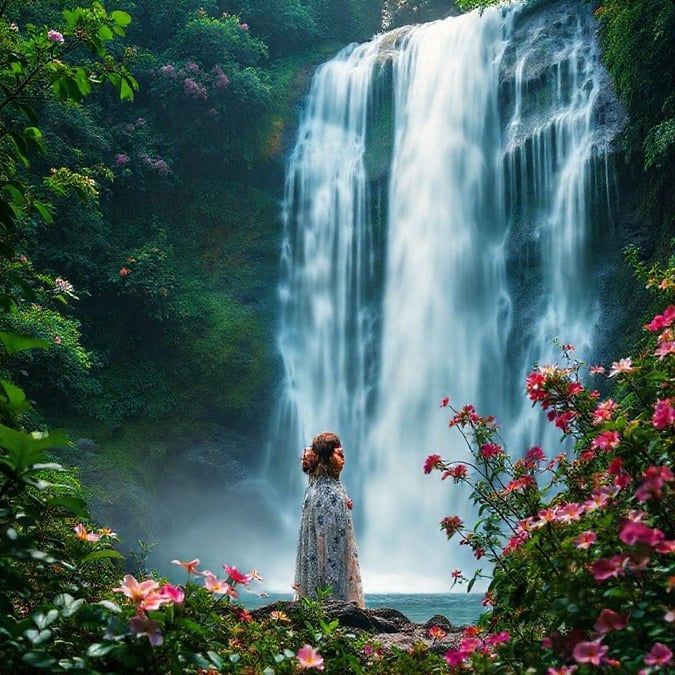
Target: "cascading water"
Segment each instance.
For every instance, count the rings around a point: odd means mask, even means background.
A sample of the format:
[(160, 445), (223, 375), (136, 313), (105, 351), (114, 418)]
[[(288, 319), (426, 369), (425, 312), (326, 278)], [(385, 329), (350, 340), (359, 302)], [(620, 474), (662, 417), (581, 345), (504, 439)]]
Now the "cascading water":
[[(449, 548), (438, 528), (439, 519), (454, 512), (471, 519), (465, 493), (421, 472), (425, 456), (433, 451), (459, 460), (467, 453), (458, 436), (447, 429), (448, 412), (439, 408), (439, 399), (448, 394), (456, 405), (472, 402), (481, 413), (497, 416), (510, 453), (519, 454), (535, 442), (556, 453), (559, 436), (544, 431), (523, 395), (525, 373), (533, 364), (558, 360), (551, 339), (575, 343), (583, 355), (590, 355), (597, 309), (589, 263), (588, 240), (594, 166), (604, 162), (608, 146), (597, 139), (595, 119), (601, 72), (589, 14), (578, 2), (559, 5), (561, 31), (548, 45), (545, 35), (557, 34), (550, 20), (541, 20), (541, 37), (531, 28), (527, 39), (514, 39), (522, 12), (518, 9), (473, 13), (376, 37), (365, 45), (349, 47), (317, 71), (288, 168), (282, 258), (280, 350), (287, 373), (274, 431), (276, 457), (267, 464), (278, 490), (289, 495), (288, 524), (297, 520), (303, 481), (298, 461), (301, 449), (316, 432), (331, 428), (340, 434), (348, 456), (344, 479), (352, 495), (366, 591), (446, 591), (451, 568), (475, 565)], [(394, 127), (384, 223), (374, 216), (366, 158), (369, 132), (389, 86), (393, 89)], [(288, 578), (292, 578), (292, 551), (288, 551)]]

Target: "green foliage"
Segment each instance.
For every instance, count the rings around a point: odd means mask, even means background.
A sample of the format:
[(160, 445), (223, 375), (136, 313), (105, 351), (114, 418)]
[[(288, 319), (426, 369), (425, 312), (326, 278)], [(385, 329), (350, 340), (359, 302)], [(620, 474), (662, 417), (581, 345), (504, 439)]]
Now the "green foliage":
[[(547, 458), (540, 447), (532, 447), (523, 458), (514, 461), (504, 452), (494, 419), (480, 417), (470, 405), (457, 412), (449, 424), (458, 427), (471, 448), (473, 463), (444, 462), (437, 454), (428, 457), (424, 471), (441, 470), (444, 477), (468, 484), (480, 518), (473, 528), (466, 527), (458, 517), (448, 517), (440, 524), (450, 538), (456, 534), (478, 559), (485, 558), (494, 568), (486, 600), (493, 608), (479, 622), (483, 632), (474, 632), (445, 657), (462, 669), (471, 668), (473, 672), (523, 673), (574, 667), (589, 673), (592, 666), (612, 667), (616, 673), (636, 673), (646, 665), (672, 666), (672, 608), (664, 598), (672, 589), (675, 572), (675, 533), (671, 516), (675, 503), (675, 475), (672, 470), (675, 445), (675, 341), (675, 255), (666, 268), (640, 266), (636, 272), (659, 296), (663, 310), (644, 327), (647, 335), (633, 356), (614, 362), (607, 376), (618, 380), (611, 397), (601, 402), (599, 393), (585, 387), (586, 364), (571, 358), (572, 345), (561, 346), (566, 365), (538, 366), (527, 378), (528, 395), (569, 440), (574, 451)], [(503, 644), (491, 659), (484, 658), (482, 645), (495, 646), (496, 635)], [(455, 581), (474, 583), (463, 575), (456, 570)], [(592, 367), (589, 375), (599, 377), (605, 369)]]

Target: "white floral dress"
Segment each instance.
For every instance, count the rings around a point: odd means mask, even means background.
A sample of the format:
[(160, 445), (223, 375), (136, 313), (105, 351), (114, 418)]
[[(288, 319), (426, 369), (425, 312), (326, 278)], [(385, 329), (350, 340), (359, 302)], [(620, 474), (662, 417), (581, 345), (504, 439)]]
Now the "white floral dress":
[(347, 505), (348, 496), (342, 483), (337, 479), (322, 475), (310, 477), (304, 496), (297, 550), (295, 578), (295, 587), (300, 597), (316, 597), (318, 589), (330, 588), (332, 598), (356, 603), (360, 607), (364, 607), (364, 601), (358, 555), (356, 547), (351, 512)]

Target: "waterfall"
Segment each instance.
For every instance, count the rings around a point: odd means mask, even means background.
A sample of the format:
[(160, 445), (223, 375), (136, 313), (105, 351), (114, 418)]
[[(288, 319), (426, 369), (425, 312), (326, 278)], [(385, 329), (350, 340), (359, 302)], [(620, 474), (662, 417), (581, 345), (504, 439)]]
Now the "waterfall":
[[(594, 175), (606, 171), (607, 144), (597, 137), (597, 103), (601, 74), (589, 11), (578, 3), (560, 3), (560, 22), (537, 18), (526, 30), (518, 26), (527, 9), (492, 9), (379, 35), (366, 44), (348, 47), (316, 72), (288, 167), (283, 219), (280, 348), (286, 376), (274, 426), (274, 448), (268, 459), (268, 476), (283, 496), (290, 532), (297, 521), (304, 478), (299, 469), (299, 453), (315, 433), (328, 429), (340, 433), (348, 460), (343, 478), (352, 496), (366, 592), (447, 591), (451, 569), (476, 567), (468, 551), (449, 547), (439, 529), (439, 520), (455, 513), (472, 522), (466, 492), (422, 473), (423, 460), (430, 452), (460, 460), (468, 452), (457, 432), (447, 429), (448, 412), (438, 404), (448, 394), (456, 406), (472, 402), (481, 414), (494, 414), (502, 425), (507, 449), (517, 456), (536, 442), (551, 455), (558, 451), (558, 436), (544, 428), (523, 394), (525, 373), (534, 364), (559, 360), (552, 338), (577, 345), (579, 355), (590, 358), (599, 309), (589, 251)], [(386, 179), (369, 175), (367, 155), (378, 117), (386, 106), (393, 106), (393, 135)], [(377, 208), (376, 187), (384, 188), (386, 208)]]

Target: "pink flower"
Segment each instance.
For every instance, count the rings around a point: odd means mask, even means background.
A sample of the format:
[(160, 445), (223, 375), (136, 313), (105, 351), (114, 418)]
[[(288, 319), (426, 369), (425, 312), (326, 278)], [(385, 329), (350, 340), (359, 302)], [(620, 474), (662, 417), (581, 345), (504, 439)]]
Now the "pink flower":
[(508, 632), (499, 632), (501, 633), (492, 634), (487, 636), (484, 641), (486, 645), (490, 646), (494, 646), (508, 642), (511, 638)]
[(167, 64), (159, 68), (159, 70), (162, 75), (166, 77), (175, 78), (177, 74), (175, 67), (171, 64)]
[(115, 162), (116, 166), (120, 167), (126, 165), (129, 161), (129, 156), (123, 153), (120, 153), (116, 155)]
[(629, 560), (628, 556), (623, 556), (618, 554), (610, 558), (602, 558), (595, 561), (590, 565), (590, 571), (596, 582), (603, 581), (612, 577), (617, 577), (625, 573), (624, 568)]
[(572, 396), (580, 393), (585, 390), (581, 383), (575, 381), (569, 383), (567, 389), (568, 396)]
[(460, 649), (458, 650), (449, 650), (444, 654), (443, 658), (448, 664), (451, 668), (455, 668), (471, 656), (471, 652)]
[(504, 454), (502, 448), (498, 444), (492, 443), (486, 443), (481, 446), (479, 451), (481, 456), (487, 459), (498, 456)]
[(237, 598), (238, 594), (225, 580), (219, 580), (212, 572), (206, 571), (203, 573), (205, 579), (204, 584), (205, 588), (215, 595), (227, 595), (233, 598)]
[(248, 31), (249, 29), (249, 27), (247, 23), (241, 23), (240, 25), (239, 23), (239, 28), (243, 31)]
[(671, 305), (664, 311), (663, 315), (656, 315), (651, 322), (645, 325), (645, 329), (646, 329), (652, 332), (657, 332), (672, 325), (675, 320), (675, 305)]
[(457, 579), (462, 577), (462, 573), (461, 570), (457, 569), (456, 569), (452, 571), (451, 575), (453, 579)]
[(591, 512), (605, 507), (609, 503), (612, 496), (617, 492), (616, 488), (611, 488), (603, 487), (594, 489), (590, 498), (585, 501), (584, 505), (587, 511)]
[(629, 545), (633, 545), (637, 543), (643, 543), (653, 547), (664, 539), (664, 534), (661, 530), (652, 528), (642, 523), (637, 523), (627, 520), (622, 523), (619, 533), (619, 539)]
[(571, 675), (576, 672), (579, 666), (573, 665), (569, 666), (551, 667), (547, 670), (547, 675)]
[(659, 357), (659, 361), (663, 361), (666, 356), (670, 354), (675, 354), (675, 341), (665, 341), (661, 342), (655, 351), (654, 355)]
[(591, 375), (600, 374), (604, 374), (605, 372), (605, 368), (600, 365), (590, 366), (589, 372)]
[(645, 479), (636, 492), (636, 498), (643, 503), (652, 498), (662, 498), (662, 489), (666, 482), (672, 482), (675, 478), (669, 467), (665, 466), (651, 466), (642, 474)]
[(675, 426), (675, 408), (672, 406), (674, 399), (658, 399), (654, 405), (654, 413), (652, 417), (652, 425), (658, 429), (665, 429), (671, 426)]
[(311, 669), (324, 670), (324, 661), (320, 653), (309, 644), (305, 644), (297, 653), (297, 658), (302, 669)]
[(651, 666), (655, 666), (670, 665), (673, 658), (673, 653), (667, 646), (661, 643), (657, 642), (652, 647), (649, 653), (643, 659), (646, 665)]
[(567, 503), (556, 508), (556, 521), (562, 523), (577, 522), (585, 511), (585, 506), (577, 503)]
[[(675, 540), (668, 540), (664, 539), (657, 542), (653, 547), (655, 551), (661, 554), (675, 554)], [(660, 532), (660, 530), (656, 530), (656, 532)]]
[(150, 594), (155, 592), (159, 587), (159, 583), (150, 579), (139, 583), (132, 574), (128, 574), (124, 576), (121, 586), (111, 589), (115, 592), (120, 592), (132, 600), (135, 604), (140, 605)]
[(48, 37), (50, 41), (57, 43), (62, 43), (64, 42), (64, 38), (63, 34), (55, 30), (49, 30), (47, 34)]
[(599, 448), (607, 452), (617, 447), (620, 441), (620, 434), (616, 431), (606, 431), (599, 434), (591, 443), (591, 448)]
[(613, 630), (621, 630), (628, 625), (628, 617), (620, 614), (610, 609), (606, 608), (600, 611), (600, 613), (594, 625), (594, 630), (603, 634)]
[(463, 464), (457, 464), (457, 465), (448, 470), (444, 472), (442, 476), (442, 481), (449, 477), (451, 477), (457, 481), (461, 480), (466, 478), (468, 474), (468, 467)]
[(603, 658), (610, 648), (605, 645), (600, 644), (602, 639), (602, 638), (597, 640), (585, 642), (580, 642), (574, 647), (573, 658), (579, 663), (589, 663), (598, 666), (602, 663)]
[(168, 602), (172, 602), (175, 604), (182, 604), (185, 598), (185, 594), (183, 590), (179, 587), (177, 587), (167, 582), (160, 590), (160, 595), (164, 597)]
[(440, 407), (446, 407), (449, 405), (450, 399), (450, 398), (446, 396), (441, 401)]
[[(76, 533), (79, 540), (93, 543), (100, 541), (100, 535), (92, 532), (89, 532), (83, 524), (79, 522), (79, 524), (75, 526), (74, 530)], [(57, 341), (57, 338), (54, 339)]]
[(252, 579), (251, 575), (242, 573), (236, 569), (238, 568), (228, 565), (224, 565), (223, 567), (228, 576), (232, 581), (236, 583), (240, 583), (244, 585), (248, 585)]
[(534, 371), (528, 375), (526, 379), (526, 387), (529, 397), (533, 401), (540, 401), (546, 399), (548, 395), (544, 388), (546, 381), (546, 376), (542, 373), (538, 371)]
[(187, 71), (194, 74), (195, 73), (199, 72), (200, 69), (197, 63), (190, 61), (186, 63), (185, 67)]
[(180, 566), (186, 569), (189, 574), (199, 574), (198, 569), (198, 565), (200, 564), (200, 560), (197, 558), (189, 562), (185, 562), (175, 559), (171, 561), (172, 563)]
[(635, 371), (635, 367), (632, 366), (632, 359), (630, 357), (623, 359), (621, 359), (617, 362), (613, 362), (610, 370), (609, 377), (613, 377), (619, 374), (627, 374), (631, 373)]
[(580, 549), (588, 549), (594, 544), (597, 539), (596, 533), (592, 531), (586, 531), (579, 534), (575, 539), (575, 546)]
[(462, 519), (457, 516), (450, 516), (445, 518), (441, 522), (441, 529), (445, 530), (448, 539), (461, 529), (463, 525)]
[(527, 452), (524, 458), (526, 462), (530, 462), (543, 461), (545, 458), (544, 452), (540, 446), (532, 446)]
[(427, 457), (424, 464), (424, 474), (430, 474), (433, 469), (438, 467), (441, 461), (441, 456), (437, 454), (432, 454)]
[(597, 426), (603, 422), (609, 420), (619, 408), (618, 404), (613, 399), (609, 399), (599, 404), (593, 414), (593, 424)]
[(131, 631), (136, 637), (140, 637), (144, 635), (148, 637), (149, 641), (152, 646), (158, 646), (162, 644), (163, 639), (160, 627), (158, 622), (152, 620), (143, 614), (139, 614), (131, 619), (129, 623), (129, 627)]

